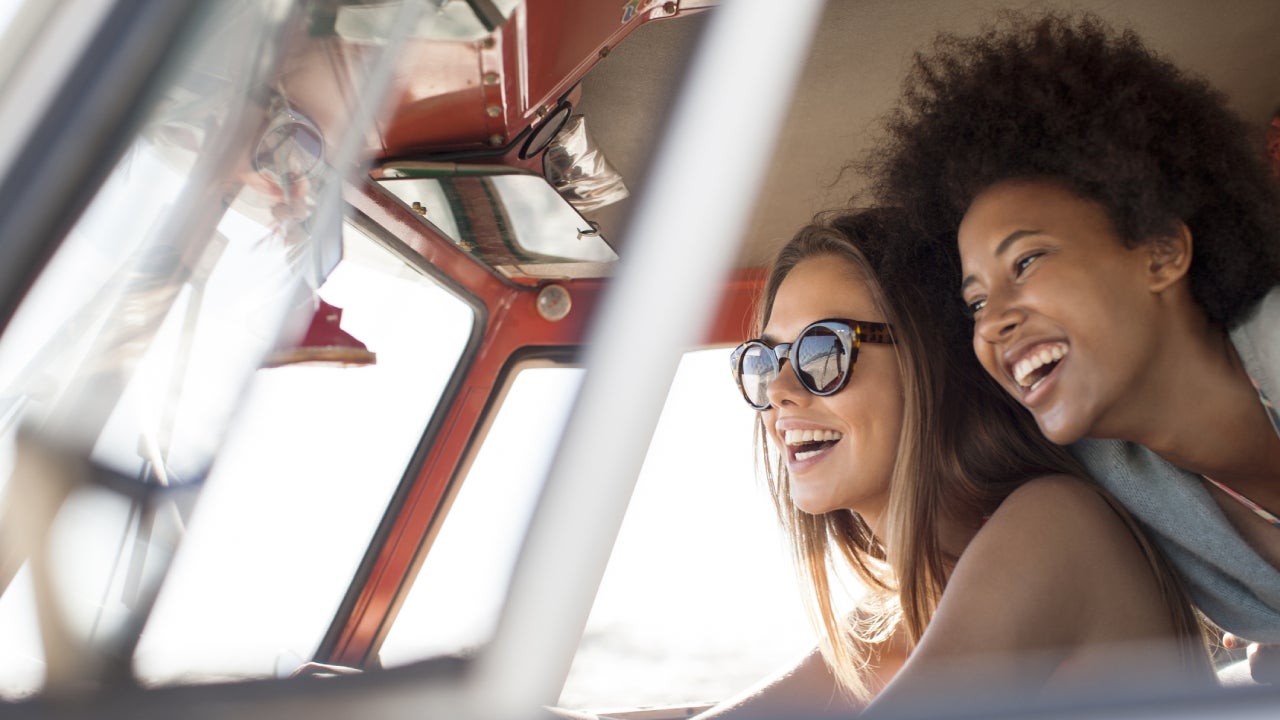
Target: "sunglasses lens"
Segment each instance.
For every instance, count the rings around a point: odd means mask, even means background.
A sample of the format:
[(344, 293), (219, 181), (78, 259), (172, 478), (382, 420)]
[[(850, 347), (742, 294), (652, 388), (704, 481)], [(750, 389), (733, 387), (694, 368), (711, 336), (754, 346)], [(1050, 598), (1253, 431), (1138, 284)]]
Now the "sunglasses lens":
[(778, 367), (774, 353), (763, 344), (753, 343), (747, 346), (740, 359), (740, 377), (743, 394), (749, 403), (757, 409), (763, 409), (769, 405), (767, 394), (768, 387), (777, 376)]
[(851, 360), (841, 339), (829, 328), (818, 326), (812, 328), (799, 339), (793, 358), (802, 380), (808, 389), (817, 394), (825, 394), (833, 392), (840, 386), (850, 366)]

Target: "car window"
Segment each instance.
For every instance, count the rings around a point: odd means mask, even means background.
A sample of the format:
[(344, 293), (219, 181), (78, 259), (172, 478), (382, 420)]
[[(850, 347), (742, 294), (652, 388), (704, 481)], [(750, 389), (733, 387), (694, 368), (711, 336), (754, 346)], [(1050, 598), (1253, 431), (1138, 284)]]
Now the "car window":
[(198, 510), (134, 661), (143, 680), (188, 680), (196, 673), (208, 678), (284, 673), (311, 657), (342, 598), (469, 337), (474, 319), (468, 305), (348, 225), (342, 262), (326, 282), (321, 297), (343, 309), (343, 327), (377, 354), (376, 365), (356, 368), (283, 367), (259, 371), (246, 408), (205, 489)]
[(581, 379), (581, 369), (557, 367), (528, 367), (516, 373), (482, 446), (453, 501), (399, 613), (380, 650), (383, 665), (397, 665), (437, 655), (466, 654), (479, 647), (492, 635), (516, 556), (562, 428)]
[[(338, 71), (357, 91), (335, 98), (348, 110), (322, 131), (300, 95), (278, 77), (282, 58), (316, 42), (337, 52), (331, 7), (275, 0), (202, 4), (198, 12), (156, 11), (181, 27), (173, 53), (121, 52), (120, 68), (146, 68), (134, 90), (119, 89), (129, 117), (103, 118), (102, 133), (84, 136), (94, 162), (63, 168), (75, 148), (50, 148), (25, 171), (33, 181), (58, 177), (77, 192), (45, 194), (40, 203), (60, 223), (41, 233), (38, 223), (6, 240), (24, 247), (21, 287), (5, 286), (23, 298), (0, 336), (0, 655), (0, 693), (17, 698), (48, 684), (81, 684), (134, 671), (145, 684), (272, 675), (311, 657), (329, 625), (447, 386), (474, 340), (475, 302), (462, 299), (343, 218), (343, 176), (356, 168), (366, 131), (390, 81), (394, 42), (362, 44), (360, 61)], [(43, 24), (45, 15), (71, 21), (91, 39), (101, 32), (163, 25), (134, 4), (89, 3), (93, 8), (0, 1), (0, 33), (62, 28)], [(23, 54), (27, 76), (57, 80), (55, 68), (17, 41), (0, 54), (0, 66)], [(368, 25), (366, 39), (399, 37), (389, 20)], [(105, 55), (84, 51), (60, 59), (79, 70)], [(332, 352), (342, 331), (368, 347)], [(90, 21), (91, 11), (111, 12), (109, 29)], [(9, 86), (38, 118), (42, 106)], [(365, 362), (375, 353), (375, 365), (337, 368), (332, 362)], [(49, 46), (73, 45), (65, 32)], [(100, 184), (98, 166), (112, 168)]]
[[(258, 370), (216, 461), (193, 506), (160, 506), (171, 517), (149, 518), (126, 500), (103, 491), (67, 504), (57, 521), (94, 540), (67, 546), (70, 555), (57, 565), (66, 583), (67, 615), (87, 636), (108, 632), (138, 598), (135, 579), (159, 566), (164, 545), (148, 546), (148, 533), (177, 531), (183, 537), (135, 656), (135, 669), (143, 683), (206, 681), (270, 675), (291, 670), (314, 653), (412, 456), (469, 339), (475, 319), (469, 305), (348, 223), (344, 228), (343, 259), (319, 291), (319, 298), (342, 309), (341, 328), (376, 353), (376, 364), (364, 367), (293, 365)], [(0, 690), (15, 698), (37, 689), (44, 669), (28, 572), (25, 567), (0, 598), (0, 629), (7, 641), (0, 648)], [(99, 453), (125, 460), (139, 442), (121, 435), (99, 442)], [(234, 292), (220, 299), (233, 303)]]
[[(789, 556), (763, 481), (756, 478), (752, 458), (753, 414), (742, 401), (727, 372), (728, 349), (686, 353), (679, 368), (559, 704), (566, 707), (592, 708), (694, 703), (718, 700), (775, 671), (813, 645), (814, 639), (801, 605)], [(525, 525), (582, 371), (531, 367), (518, 374), (381, 650), (382, 663), (394, 666), (439, 653), (466, 653), (489, 638)]]

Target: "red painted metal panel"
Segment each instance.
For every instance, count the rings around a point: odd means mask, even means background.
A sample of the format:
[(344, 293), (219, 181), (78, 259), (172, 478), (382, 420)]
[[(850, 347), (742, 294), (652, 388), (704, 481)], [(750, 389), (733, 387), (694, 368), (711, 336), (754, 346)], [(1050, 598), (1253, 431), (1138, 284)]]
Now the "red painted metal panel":
[(662, 0), (529, 0), (528, 5), (527, 52), (528, 74), (527, 92), (533, 106), (551, 104), (630, 33), (649, 20), (676, 15), (675, 3), (667, 3)]
[[(488, 147), (488, 137), (496, 131), (506, 134), (500, 118), (490, 118), (485, 109), (491, 104), (502, 105), (501, 86), (496, 75), (487, 82), (482, 67), (486, 63), (501, 64), (495, 59), (481, 60), (486, 52), (481, 43), (409, 41), (398, 69), (399, 94), (394, 112), (384, 127), (382, 155), (402, 155), (421, 148), (454, 149)], [(502, 30), (495, 32), (495, 42), (500, 41)]]
[(532, 0), (518, 7), (507, 23), (483, 40), (474, 42), (410, 41), (397, 70), (402, 90), (382, 132), (382, 146), (373, 149), (379, 158), (399, 158), (445, 152), (484, 151), (507, 145), (552, 109), (608, 51), (646, 21), (677, 15), (676, 4), (659, 0)]
[(765, 270), (760, 268), (737, 270), (725, 284), (719, 306), (705, 341), (706, 346), (736, 345), (751, 337), (756, 301), (765, 279)]

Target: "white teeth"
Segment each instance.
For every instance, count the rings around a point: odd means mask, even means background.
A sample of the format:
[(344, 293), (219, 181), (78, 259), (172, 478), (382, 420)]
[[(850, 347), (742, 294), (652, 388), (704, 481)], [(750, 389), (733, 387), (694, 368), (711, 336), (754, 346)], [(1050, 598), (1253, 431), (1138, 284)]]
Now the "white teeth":
[(1043, 366), (1055, 361), (1060, 360), (1070, 351), (1066, 344), (1057, 344), (1050, 347), (1043, 348), (1019, 361), (1013, 367), (1014, 380), (1022, 387), (1028, 387), (1034, 384), (1030, 379), (1031, 373)]
[[(788, 445), (795, 445), (810, 442), (818, 442), (837, 441), (844, 437), (842, 433), (832, 430), (823, 430), (806, 429), (802, 430), (788, 430), (784, 431), (783, 436), (784, 442)], [(802, 454), (812, 454), (812, 450), (810, 453), (799, 453)]]
[(798, 448), (806, 443), (821, 442), (829, 442), (840, 441), (844, 434), (834, 430), (814, 429), (804, 429), (802, 430), (787, 430), (782, 432), (784, 443), (788, 446), (792, 447), (795, 461), (803, 461), (821, 455), (831, 447), (826, 445), (816, 448), (802, 450)]

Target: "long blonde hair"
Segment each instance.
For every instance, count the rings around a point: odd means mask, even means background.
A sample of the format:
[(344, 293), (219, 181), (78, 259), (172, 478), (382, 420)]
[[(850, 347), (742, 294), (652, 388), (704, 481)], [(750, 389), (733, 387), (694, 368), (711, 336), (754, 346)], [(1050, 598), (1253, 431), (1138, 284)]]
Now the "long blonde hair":
[[(939, 531), (942, 519), (976, 530), (1012, 491), (1031, 478), (1051, 474), (1088, 475), (1065, 450), (1043, 438), (1031, 417), (986, 374), (971, 351), (970, 322), (956, 293), (960, 275), (953, 258), (908, 225), (902, 213), (884, 208), (816, 219), (783, 247), (770, 269), (756, 315), (757, 336), (768, 322), (778, 289), (790, 271), (806, 258), (831, 257), (847, 261), (867, 286), (880, 316), (892, 326), (904, 397), (903, 419), (884, 520), (884, 538), (879, 538), (856, 512), (842, 509), (814, 516), (791, 503), (787, 470), (779, 452), (771, 455), (761, 415), (756, 426), (757, 446), (778, 516), (790, 539), (798, 571), (808, 588), (809, 609), (822, 638), (821, 648), (828, 664), (847, 691), (864, 701), (871, 694), (863, 675), (878, 646), (901, 627), (914, 648), (934, 613), (956, 557), (944, 551)], [(1105, 492), (1097, 488), (1130, 527), (1155, 572), (1179, 636), (1188, 639), (1187, 651), (1204, 660), (1200, 623), (1176, 577), (1125, 510)], [(855, 613), (840, 612), (834, 604), (833, 574), (850, 568), (867, 589)]]

